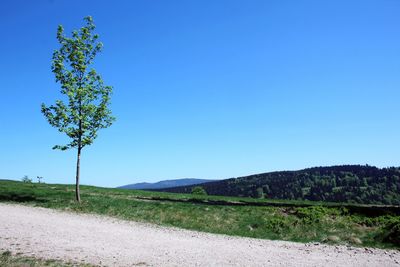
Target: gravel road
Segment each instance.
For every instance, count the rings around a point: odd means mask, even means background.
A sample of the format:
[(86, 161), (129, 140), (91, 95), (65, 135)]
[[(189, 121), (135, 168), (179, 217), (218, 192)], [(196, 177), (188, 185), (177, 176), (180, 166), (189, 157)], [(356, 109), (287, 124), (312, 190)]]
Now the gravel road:
[(91, 215), (83, 215), (46, 209), (0, 203), (0, 250), (9, 250), (15, 253), (47, 259), (56, 259), (105, 266), (326, 266), (400, 266), (400, 252), (395, 250), (366, 249), (342, 246), (329, 246), (321, 244), (304, 244), (281, 241), (274, 241), (210, 234), (173, 228), (161, 227), (149, 224), (125, 221), (107, 217)]

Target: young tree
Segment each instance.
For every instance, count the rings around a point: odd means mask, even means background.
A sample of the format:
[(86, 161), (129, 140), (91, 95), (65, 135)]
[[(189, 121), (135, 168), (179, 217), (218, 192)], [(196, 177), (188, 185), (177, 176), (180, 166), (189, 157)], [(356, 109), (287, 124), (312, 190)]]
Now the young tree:
[(43, 177), (41, 176), (37, 176), (38, 181), (39, 185), (42, 181)]
[(98, 41), (98, 35), (93, 33), (95, 27), (92, 17), (84, 17), (86, 25), (78, 30), (74, 30), (71, 37), (66, 37), (62, 26), (58, 25), (57, 35), (57, 39), (60, 44), (60, 48), (53, 53), (52, 66), (52, 71), (55, 75), (56, 80), (61, 86), (61, 94), (65, 95), (66, 103), (61, 100), (56, 100), (55, 105), (47, 106), (42, 103), (41, 110), (49, 124), (65, 134), (72, 140), (66, 145), (56, 145), (52, 149), (68, 150), (66, 149), (77, 148), (76, 181), (76, 200), (80, 202), (79, 182), (80, 180), (80, 162), (81, 152), (84, 147), (91, 145), (96, 137), (99, 129), (109, 127), (115, 119), (111, 114), (109, 107), (112, 87), (104, 85), (102, 78), (93, 68), (89, 68), (95, 57), (102, 50), (102, 43)]
[(262, 187), (258, 187), (256, 190), (256, 198), (264, 198), (264, 192)]
[(27, 183), (32, 183), (32, 179), (31, 179), (26, 175), (25, 174), (21, 180), (22, 182)]

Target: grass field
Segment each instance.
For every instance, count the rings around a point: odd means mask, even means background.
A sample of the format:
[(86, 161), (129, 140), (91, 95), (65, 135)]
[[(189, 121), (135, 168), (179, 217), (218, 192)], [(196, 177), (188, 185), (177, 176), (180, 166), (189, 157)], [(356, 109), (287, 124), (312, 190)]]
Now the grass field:
[(65, 185), (26, 183), (2, 180), (0, 184), (0, 201), (71, 211), (81, 213), (89, 213), (105, 215), (124, 219), (215, 233), (260, 238), (286, 240), (302, 242), (322, 242), (334, 244), (350, 244), (358, 246), (363, 246), (387, 248), (400, 248), (400, 207), (348, 205), (337, 203), (328, 203), (296, 201), (286, 201), (210, 196), (202, 196), (142, 191), (136, 190), (111, 189), (88, 186), (81, 186), (82, 204), (77, 204), (74, 200), (74, 185)]

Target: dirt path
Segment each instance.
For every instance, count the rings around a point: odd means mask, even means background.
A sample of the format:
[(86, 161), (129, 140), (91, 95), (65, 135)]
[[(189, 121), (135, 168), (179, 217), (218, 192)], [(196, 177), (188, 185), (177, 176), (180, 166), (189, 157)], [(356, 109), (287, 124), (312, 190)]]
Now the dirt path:
[(231, 237), (156, 226), (141, 223), (129, 222), (106, 217), (87, 215), (80, 215), (47, 209), (5, 204), (0, 204), (0, 249), (47, 259), (56, 259), (109, 266), (400, 266), (400, 252), (393, 250), (365, 249), (340, 246), (329, 246), (318, 244), (306, 244), (245, 238)]

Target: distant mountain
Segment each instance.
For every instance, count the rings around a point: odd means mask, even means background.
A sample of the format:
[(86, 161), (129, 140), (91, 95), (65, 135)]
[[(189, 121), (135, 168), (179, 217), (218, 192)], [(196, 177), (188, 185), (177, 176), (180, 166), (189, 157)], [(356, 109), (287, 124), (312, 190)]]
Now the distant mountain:
[(214, 181), (214, 180), (205, 179), (187, 178), (183, 178), (185, 179), (165, 180), (154, 183), (139, 183), (131, 184), (119, 187), (117, 188), (124, 189), (164, 189), (174, 187), (185, 186), (196, 185)]
[[(264, 173), (242, 177), (216, 181), (205, 183), (201, 185), (210, 195), (232, 196), (262, 198), (306, 200), (319, 201), (344, 202), (366, 204), (379, 204), (400, 205), (400, 167), (380, 168), (367, 165), (341, 165), (343, 166), (317, 167), (294, 171), (283, 171)], [(190, 193), (193, 186), (182, 186), (172, 188), (160, 189), (156, 191), (161, 191), (179, 193)]]

